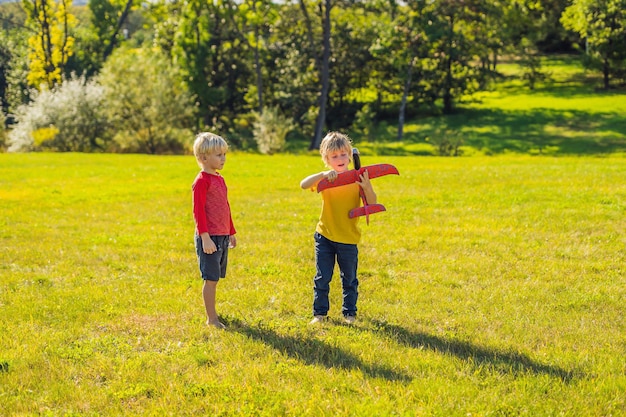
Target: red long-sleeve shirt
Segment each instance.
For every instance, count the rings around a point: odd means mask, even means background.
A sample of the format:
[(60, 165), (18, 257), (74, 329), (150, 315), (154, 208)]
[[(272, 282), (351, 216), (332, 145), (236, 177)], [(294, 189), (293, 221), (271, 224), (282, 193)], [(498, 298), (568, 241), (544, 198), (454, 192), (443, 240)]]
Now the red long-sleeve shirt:
[(230, 208), (227, 196), (227, 188), (224, 179), (219, 173), (214, 175), (201, 171), (195, 179), (192, 185), (193, 209), (193, 214), (196, 226), (196, 233), (201, 234), (206, 232), (210, 235), (233, 235), (236, 233), (232, 219)]

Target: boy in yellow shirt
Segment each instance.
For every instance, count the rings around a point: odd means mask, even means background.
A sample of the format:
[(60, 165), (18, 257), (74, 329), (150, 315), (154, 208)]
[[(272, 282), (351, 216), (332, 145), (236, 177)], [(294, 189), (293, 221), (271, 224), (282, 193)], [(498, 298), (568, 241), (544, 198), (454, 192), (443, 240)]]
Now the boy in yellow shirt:
[[(358, 217), (349, 218), (350, 210), (360, 205), (360, 188), (362, 189), (369, 204), (376, 204), (376, 195), (370, 182), (368, 172), (364, 171), (357, 182), (337, 187), (329, 188), (322, 191), (322, 209), (314, 237), (315, 241), (316, 274), (314, 280), (313, 324), (325, 321), (329, 308), (329, 290), (335, 264), (338, 264), (342, 281), (343, 297), (342, 312), (346, 323), (354, 323), (357, 311), (358, 287), (357, 271), (358, 261), (358, 249), (361, 233), (358, 224)], [(346, 135), (336, 132), (329, 132), (320, 143), (320, 152), (323, 162), (330, 170), (318, 172), (305, 178), (300, 182), (301, 189), (314, 189), (321, 180), (325, 178), (332, 182), (337, 178), (338, 174), (349, 170), (352, 154), (352, 143)]]

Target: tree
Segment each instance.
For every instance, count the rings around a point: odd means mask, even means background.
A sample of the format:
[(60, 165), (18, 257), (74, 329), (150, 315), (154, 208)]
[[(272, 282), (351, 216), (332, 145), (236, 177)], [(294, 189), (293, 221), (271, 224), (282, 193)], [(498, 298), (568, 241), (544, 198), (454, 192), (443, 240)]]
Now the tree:
[[(8, 3), (0, 5), (0, 109), (6, 114), (10, 113), (11, 103), (11, 88), (12, 74), (15, 68), (26, 60), (20, 60), (20, 56), (25, 56), (26, 37), (24, 35), (27, 31), (23, 24), (25, 20), (25, 14), (19, 3)], [(25, 77), (19, 77), (25, 79)]]
[(317, 60), (317, 50), (314, 50), (315, 42), (311, 43), (311, 39), (317, 36), (309, 31), (319, 29), (310, 22), (303, 24), (303, 14), (299, 2), (295, 4), (285, 3), (279, 10), (279, 17), (272, 29), (272, 36), (268, 45), (266, 63), (265, 67), (269, 69), (264, 89), (264, 102), (266, 106), (277, 106), (281, 108), (284, 114), (289, 116), (299, 124), (300, 129), (308, 134), (312, 135), (314, 128), (314, 119), (317, 115), (316, 101), (319, 90), (319, 74)]
[(428, 40), (433, 42), (433, 53), (439, 64), (441, 96), (443, 100), (443, 114), (449, 114), (453, 111), (455, 97), (466, 92), (467, 88), (477, 75), (471, 64), (473, 57), (472, 44), (468, 39), (467, 34), (476, 18), (478, 4), (481, 0), (438, 0), (433, 3), (434, 7), (429, 19), (434, 22), (427, 31)]
[(23, 28), (18, 28), (4, 32), (0, 32), (0, 66), (1, 92), (0, 99), (1, 103), (0, 107), (4, 110), (10, 124), (12, 118), (10, 115), (21, 105), (25, 103), (30, 99), (31, 89), (28, 85), (27, 78), (29, 72), (28, 61), (28, 43), (29, 31)]
[(567, 28), (580, 34), (586, 41), (587, 48), (585, 52), (589, 58), (587, 65), (592, 68), (600, 68), (603, 75), (603, 84), (605, 89), (609, 89), (611, 76), (626, 67), (626, 0), (574, 0), (571, 6), (566, 9), (561, 19), (562, 24)]
[(541, 6), (541, 17), (538, 23), (538, 33), (535, 46), (543, 53), (556, 53), (571, 52), (576, 38), (570, 31), (566, 30), (560, 22), (563, 12), (572, 2), (572, 0), (540, 0)]
[[(4, 32), (0, 32), (0, 113), (4, 114), (8, 109), (6, 102), (7, 91), (8, 85), (8, 74), (11, 63), (11, 59), (12, 57), (10, 48), (8, 43), (9, 43)], [(4, 123), (4, 116), (2, 120)]]
[(380, 36), (381, 28), (386, 26), (389, 22), (384, 13), (378, 13), (378, 9), (373, 10), (360, 4), (349, 6), (338, 2), (332, 17), (333, 24), (332, 51), (330, 70), (330, 81), (326, 122), (329, 130), (340, 130), (348, 128), (353, 122), (356, 113), (363, 105), (357, 98), (362, 94), (363, 88), (371, 77), (371, 73), (375, 68), (371, 46)]
[(28, 16), (27, 23), (33, 28), (34, 34), (29, 39), (30, 53), (29, 51), (30, 69), (28, 76), (29, 84), (39, 89), (42, 84), (47, 88), (51, 88), (62, 81), (65, 66), (69, 57), (73, 53), (74, 37), (70, 34), (76, 23), (75, 17), (71, 13), (72, 0), (23, 0), (23, 4)]
[[(424, 16), (424, 2), (416, 1), (403, 13), (394, 13), (395, 19), (384, 25), (381, 34), (371, 48), (373, 55), (379, 60), (384, 62), (386, 66), (381, 73), (383, 79), (394, 84), (388, 87), (388, 91), (401, 95), (398, 113), (398, 121), (397, 140), (402, 140), (408, 101), (415, 79), (420, 77), (421, 69), (426, 66), (424, 61), (428, 60), (428, 54), (429, 50), (426, 44), (423, 28), (426, 24), (422, 20)], [(379, 84), (385, 84), (377, 80)], [(418, 96), (414, 100), (419, 101)]]
[(264, 108), (263, 61), (261, 57), (262, 51), (267, 48), (266, 43), (267, 39), (270, 35), (270, 28), (276, 21), (278, 17), (276, 7), (271, 0), (245, 0), (240, 5), (238, 15), (233, 15), (239, 18), (233, 21), (233, 25), (239, 32), (241, 36), (247, 43), (249, 50), (254, 51), (254, 66), (256, 78), (256, 102), (257, 111), (261, 116)]
[(128, 17), (135, 0), (89, 0), (89, 7), (92, 12), (92, 23), (96, 30), (97, 35), (101, 42), (103, 48), (102, 53), (102, 58), (105, 62), (124, 37), (122, 28)]
[(245, 111), (245, 89), (249, 86), (250, 72), (247, 45), (232, 23), (237, 12), (237, 4), (231, 0), (218, 0), (209, 2), (202, 0), (189, 0), (182, 5), (180, 19), (176, 30), (172, 52), (174, 60), (181, 70), (190, 90), (198, 98), (198, 110), (203, 121), (203, 126), (215, 126), (223, 123), (227, 123), (237, 115)]
[[(320, 0), (319, 6), (322, 25), (322, 48), (321, 53), (315, 61), (319, 72), (320, 86), (320, 91), (318, 101), (318, 114), (316, 120), (313, 137), (309, 147), (310, 150), (319, 149), (326, 121), (326, 109), (328, 98), (330, 79), (330, 68), (329, 70), (331, 51), (331, 10), (333, 5), (332, 0)], [(312, 52), (316, 50), (314, 43), (314, 37), (311, 19), (310, 19), (305, 0), (300, 0), (300, 4), (305, 20)]]

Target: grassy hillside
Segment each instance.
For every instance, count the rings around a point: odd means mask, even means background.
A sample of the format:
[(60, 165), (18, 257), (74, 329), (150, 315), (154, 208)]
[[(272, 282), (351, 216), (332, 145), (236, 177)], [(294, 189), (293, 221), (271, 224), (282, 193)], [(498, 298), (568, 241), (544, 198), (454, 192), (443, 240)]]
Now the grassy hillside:
[(218, 309), (229, 329), (222, 331), (206, 328), (192, 238), (190, 183), (198, 170), (192, 157), (158, 157), (131, 155), (0, 154), (0, 402), (3, 415), (258, 415), (263, 416), (408, 415), (553, 415), (576, 416), (622, 415), (626, 413), (626, 368), (624, 363), (626, 296), (626, 172), (623, 157), (529, 157), (513, 156), (457, 158), (363, 156), (364, 164), (387, 162), (396, 165), (402, 175), (375, 179), (374, 186), (387, 212), (373, 215), (361, 242), (359, 318), (355, 326), (340, 322), (340, 281), (336, 276), (331, 289), (331, 321), (320, 327), (308, 327), (312, 298), (313, 255), (312, 234), (320, 206), (319, 195), (298, 188), (299, 179), (322, 168), (318, 156), (230, 154), (225, 170), (240, 245), (231, 252), (228, 277), (218, 285)]
[(481, 92), (458, 100), (457, 113), (446, 117), (419, 117), (407, 123), (402, 141), (396, 141), (397, 129), (396, 123), (385, 124), (377, 128), (368, 140), (361, 140), (359, 134), (352, 135), (359, 140), (359, 150), (376, 154), (415, 155), (434, 155), (442, 141), (457, 146), (463, 155), (484, 154), (488, 155), (512, 153), (553, 155), (602, 155), (626, 152), (626, 93), (623, 89), (606, 91), (596, 88), (602, 83), (591, 73), (586, 73), (578, 57), (545, 57), (541, 68), (547, 78), (531, 90), (520, 78), (522, 70), (516, 61), (504, 61), (497, 69), (504, 77), (493, 85), (491, 91)]

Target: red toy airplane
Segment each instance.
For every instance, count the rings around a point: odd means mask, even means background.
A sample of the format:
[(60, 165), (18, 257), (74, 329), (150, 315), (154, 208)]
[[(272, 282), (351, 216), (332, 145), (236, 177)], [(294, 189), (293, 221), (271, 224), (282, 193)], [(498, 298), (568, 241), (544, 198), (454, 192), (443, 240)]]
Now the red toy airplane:
[[(336, 179), (332, 183), (324, 178), (317, 184), (317, 193), (326, 189), (351, 184), (359, 180), (363, 172), (367, 171), (370, 179), (391, 174), (399, 175), (397, 168), (389, 164), (379, 164), (361, 167), (359, 153), (357, 149), (353, 147), (353, 157), (355, 169), (339, 173)], [(369, 215), (387, 210), (382, 204), (368, 204), (364, 192), (360, 188), (360, 195), (363, 202), (363, 206), (352, 209), (349, 213), (349, 217), (352, 218), (365, 215), (367, 224), (369, 224)]]

